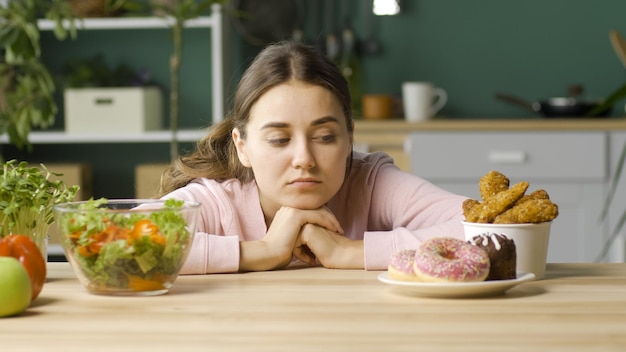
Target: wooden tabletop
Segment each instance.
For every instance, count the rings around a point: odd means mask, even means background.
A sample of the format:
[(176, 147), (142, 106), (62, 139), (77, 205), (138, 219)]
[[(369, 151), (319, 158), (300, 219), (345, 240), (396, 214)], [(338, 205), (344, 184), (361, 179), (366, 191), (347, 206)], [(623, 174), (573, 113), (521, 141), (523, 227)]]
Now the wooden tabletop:
[(622, 351), (626, 349), (626, 264), (548, 264), (546, 279), (523, 283), (496, 297), (451, 299), (425, 298), (402, 294), (376, 279), (380, 272), (306, 268), (257, 273), (181, 276), (167, 295), (152, 297), (111, 297), (88, 294), (78, 282), (67, 263), (49, 263), (49, 277), (40, 296), (26, 312), (16, 317), (0, 319), (0, 350), (5, 351), (242, 351), (490, 351), (518, 350), (523, 351)]

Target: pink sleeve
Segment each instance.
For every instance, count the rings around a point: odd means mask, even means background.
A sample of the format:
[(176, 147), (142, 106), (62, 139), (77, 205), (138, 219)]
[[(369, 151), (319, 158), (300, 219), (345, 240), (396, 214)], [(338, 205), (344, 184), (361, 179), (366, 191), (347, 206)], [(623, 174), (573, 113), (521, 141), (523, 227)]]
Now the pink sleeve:
[(197, 183), (192, 183), (167, 195), (162, 198), (173, 198), (196, 201), (202, 204), (198, 218), (197, 228), (189, 254), (180, 274), (202, 274), (232, 272), (237, 272), (239, 268), (239, 259), (240, 255), (239, 238), (240, 229), (234, 216), (235, 212), (232, 208), (232, 204), (216, 182), (209, 180), (202, 180)]
[(399, 170), (391, 164), (381, 165), (371, 185), (370, 224), (369, 229), (381, 229), (374, 231), (367, 231), (363, 234), (365, 259), (364, 266), (366, 270), (382, 270), (387, 268), (389, 258), (396, 252), (403, 249), (417, 248), (424, 240), (434, 237), (451, 237), (463, 239), (464, 233), (462, 224), (463, 216), (462, 203), (467, 197), (454, 194), (438, 187), (422, 178)]
[(220, 236), (210, 235), (203, 232), (197, 232), (194, 237), (193, 243), (188, 257), (181, 271), (181, 274), (203, 274), (216, 273), (237, 272), (239, 265), (239, 238), (236, 236)]
[(460, 219), (452, 219), (452, 220), (432, 226), (432, 227), (411, 231), (406, 228), (397, 228), (391, 231), (377, 231), (365, 232), (364, 237), (364, 266), (365, 270), (386, 270), (388, 266), (388, 259), (395, 253), (400, 250), (408, 248), (416, 248), (425, 240), (432, 237), (451, 237), (464, 239), (463, 227)]

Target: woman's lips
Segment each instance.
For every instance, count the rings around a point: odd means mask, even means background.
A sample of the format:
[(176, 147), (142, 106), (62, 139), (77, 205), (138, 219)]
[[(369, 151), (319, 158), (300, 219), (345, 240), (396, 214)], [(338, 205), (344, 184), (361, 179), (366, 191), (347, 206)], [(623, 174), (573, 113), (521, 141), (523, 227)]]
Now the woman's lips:
[(311, 178), (298, 178), (300, 179), (295, 179), (290, 181), (288, 184), (292, 186), (303, 188), (307, 188), (314, 187), (320, 184), (321, 183), (319, 180)]

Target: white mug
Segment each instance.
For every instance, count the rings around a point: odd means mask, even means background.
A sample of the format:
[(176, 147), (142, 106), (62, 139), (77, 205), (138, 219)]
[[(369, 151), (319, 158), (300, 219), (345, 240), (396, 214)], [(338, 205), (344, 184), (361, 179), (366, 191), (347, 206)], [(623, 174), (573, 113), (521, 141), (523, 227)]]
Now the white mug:
[(447, 101), (447, 93), (443, 88), (434, 87), (432, 83), (426, 82), (404, 82), (402, 85), (402, 93), (404, 113), (406, 121), (415, 122), (428, 120), (435, 116), (436, 113), (443, 108)]

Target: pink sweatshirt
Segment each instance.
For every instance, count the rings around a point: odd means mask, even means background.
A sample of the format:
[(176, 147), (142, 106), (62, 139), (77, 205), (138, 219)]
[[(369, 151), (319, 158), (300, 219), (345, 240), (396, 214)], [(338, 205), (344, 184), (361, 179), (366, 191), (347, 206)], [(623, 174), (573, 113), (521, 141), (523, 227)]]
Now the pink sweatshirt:
[[(399, 170), (390, 157), (382, 153), (363, 154), (355, 152), (351, 171), (341, 190), (326, 204), (340, 222), (348, 238), (364, 241), (365, 270), (379, 270), (386, 269), (391, 255), (397, 251), (408, 248), (415, 248), (427, 238), (445, 236), (463, 239), (462, 217), (462, 203), (465, 197), (449, 193), (419, 177)], [(186, 274), (237, 272), (239, 263), (239, 241), (259, 240), (266, 234), (267, 230), (259, 200), (256, 182), (244, 184), (234, 179), (221, 182), (202, 178), (163, 197), (197, 201), (202, 204), (197, 229), (189, 256), (181, 272)]]

